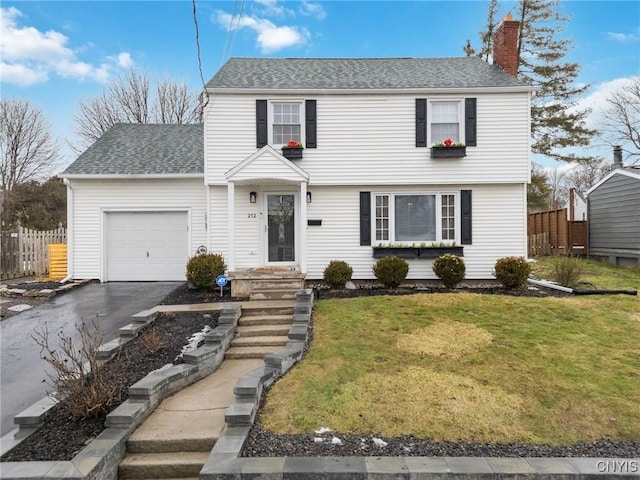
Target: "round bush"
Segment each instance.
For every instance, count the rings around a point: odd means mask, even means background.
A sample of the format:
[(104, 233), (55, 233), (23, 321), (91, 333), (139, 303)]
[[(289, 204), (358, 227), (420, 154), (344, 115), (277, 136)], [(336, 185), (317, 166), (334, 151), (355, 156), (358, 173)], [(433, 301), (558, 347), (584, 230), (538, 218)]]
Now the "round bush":
[(453, 289), (465, 278), (466, 267), (462, 258), (452, 254), (446, 254), (437, 258), (433, 263), (432, 267), (434, 272), (441, 280), (446, 288)]
[(344, 261), (332, 260), (324, 270), (323, 277), (324, 282), (334, 289), (343, 289), (347, 283), (351, 280), (353, 271), (352, 267), (346, 262)]
[(374, 274), (378, 280), (387, 288), (396, 288), (402, 284), (406, 278), (409, 270), (409, 266), (407, 261), (401, 258), (394, 256), (388, 256), (378, 260), (372, 268)]
[(210, 254), (200, 254), (190, 258), (187, 263), (186, 272), (186, 277), (189, 283), (194, 287), (198, 289), (212, 289), (215, 285), (215, 280), (217, 276), (223, 274), (226, 268), (222, 254)]
[(497, 260), (494, 268), (496, 278), (504, 288), (509, 290), (519, 288), (525, 286), (529, 275), (531, 271), (531, 265), (522, 257), (505, 257)]

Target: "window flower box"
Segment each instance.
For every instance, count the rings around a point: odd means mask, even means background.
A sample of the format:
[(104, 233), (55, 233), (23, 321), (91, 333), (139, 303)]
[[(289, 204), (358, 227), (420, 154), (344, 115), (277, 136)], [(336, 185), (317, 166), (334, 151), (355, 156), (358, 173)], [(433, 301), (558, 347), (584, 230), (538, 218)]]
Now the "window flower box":
[(297, 141), (293, 140), (289, 140), (286, 145), (283, 145), (282, 149), (282, 153), (284, 157), (290, 160), (297, 160), (303, 158), (303, 147), (301, 143)]
[(413, 247), (404, 247), (400, 246), (396, 247), (384, 247), (381, 246), (377, 247), (373, 247), (373, 258), (382, 258), (390, 256), (394, 256), (407, 259), (418, 258), (419, 248)]
[(431, 158), (461, 158), (466, 156), (466, 146), (437, 147), (435, 146), (431, 148)]
[(461, 143), (454, 143), (451, 138), (446, 138), (443, 142), (439, 143), (433, 145), (431, 149), (431, 158), (461, 158), (466, 156), (466, 146)]
[(423, 247), (419, 248), (418, 256), (421, 258), (437, 258), (443, 255), (448, 254), (452, 254), (458, 256), (463, 256), (463, 246), (433, 246), (431, 247)]

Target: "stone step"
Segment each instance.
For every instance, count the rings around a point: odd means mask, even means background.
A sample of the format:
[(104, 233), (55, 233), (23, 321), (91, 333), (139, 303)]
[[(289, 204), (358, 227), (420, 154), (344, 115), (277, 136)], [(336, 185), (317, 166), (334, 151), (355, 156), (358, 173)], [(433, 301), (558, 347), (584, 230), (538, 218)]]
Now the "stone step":
[(258, 289), (269, 290), (275, 290), (282, 289), (298, 291), (304, 288), (304, 280), (288, 279), (256, 279), (251, 282), (251, 289), (254, 290)]
[(292, 322), (292, 315), (253, 315), (251, 316), (242, 316), (238, 321), (238, 326), (246, 326), (269, 325), (290, 325)]
[(225, 359), (261, 359), (265, 356), (271, 353), (281, 350), (284, 347), (280, 346), (263, 346), (261, 347), (233, 347), (229, 348), (225, 354)]
[(295, 300), (298, 289), (268, 289), (261, 288), (257, 289), (252, 289), (249, 297), (251, 301), (264, 300)]
[(143, 453), (127, 454), (120, 464), (118, 471), (118, 478), (121, 480), (140, 479), (162, 479), (192, 477), (199, 477), (199, 473), (207, 459), (210, 452), (165, 452), (161, 453)]
[(127, 453), (155, 453), (178, 452), (210, 452), (215, 444), (216, 440), (212, 435), (208, 437), (194, 438), (136, 438), (132, 435), (127, 442)]
[(295, 300), (293, 299), (288, 299), (286, 300), (277, 300), (251, 301), (243, 302), (242, 307), (242, 316), (252, 316), (275, 315), (293, 315)]
[(237, 327), (235, 338), (246, 337), (278, 336), (288, 336), (290, 325), (270, 325), (262, 324), (264, 325), (247, 326)]
[(283, 347), (286, 346), (289, 340), (288, 336), (255, 336), (253, 337), (237, 337), (233, 339), (230, 345), (232, 347), (262, 347), (279, 346)]

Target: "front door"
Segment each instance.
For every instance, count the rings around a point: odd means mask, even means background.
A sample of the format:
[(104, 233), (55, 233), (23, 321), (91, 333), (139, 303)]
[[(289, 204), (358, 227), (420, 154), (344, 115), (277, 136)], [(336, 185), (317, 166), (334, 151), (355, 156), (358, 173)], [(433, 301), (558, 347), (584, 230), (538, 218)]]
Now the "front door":
[(267, 229), (267, 263), (292, 263), (296, 262), (295, 239), (295, 195), (291, 193), (284, 194), (267, 194), (267, 221), (266, 225)]

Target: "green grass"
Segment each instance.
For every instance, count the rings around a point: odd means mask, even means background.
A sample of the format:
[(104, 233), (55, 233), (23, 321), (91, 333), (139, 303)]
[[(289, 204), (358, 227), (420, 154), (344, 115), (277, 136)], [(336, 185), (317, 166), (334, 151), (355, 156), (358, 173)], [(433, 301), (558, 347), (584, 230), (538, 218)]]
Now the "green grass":
[[(594, 260), (586, 259), (579, 259), (583, 270), (582, 281), (578, 288), (615, 289), (629, 289), (640, 290), (640, 270), (636, 268), (632, 268), (622, 267)], [(532, 264), (532, 277), (552, 280), (553, 261), (556, 261), (557, 257), (545, 257), (536, 259), (536, 263)]]
[[(264, 426), (277, 433), (309, 433), (324, 426), (345, 434), (393, 436), (407, 434), (444, 441), (519, 442), (559, 445), (605, 438), (627, 441), (640, 441), (640, 329), (640, 302), (638, 297), (618, 295), (590, 297), (536, 298), (457, 293), (453, 294), (420, 294), (398, 297), (367, 297), (318, 301), (314, 315), (314, 341), (306, 358), (270, 390), (261, 419)], [(597, 264), (589, 272), (589, 278), (608, 288), (637, 288), (640, 284), (640, 271), (615, 268), (612, 272), (622, 283), (604, 278), (612, 271)]]

